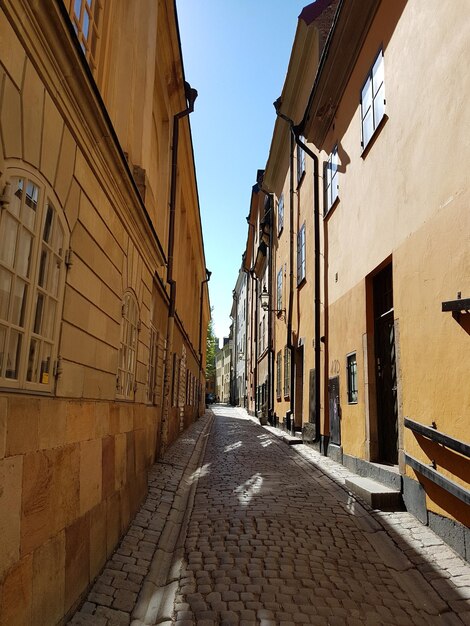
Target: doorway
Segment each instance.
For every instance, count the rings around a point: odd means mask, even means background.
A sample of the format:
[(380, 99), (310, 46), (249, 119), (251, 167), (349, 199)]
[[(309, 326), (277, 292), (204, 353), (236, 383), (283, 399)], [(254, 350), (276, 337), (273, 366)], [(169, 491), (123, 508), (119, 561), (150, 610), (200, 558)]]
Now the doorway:
[(378, 461), (383, 463), (398, 464), (398, 421), (397, 382), (394, 317), (392, 264), (390, 263), (373, 278), (374, 343), (375, 355), (376, 395), (377, 411)]

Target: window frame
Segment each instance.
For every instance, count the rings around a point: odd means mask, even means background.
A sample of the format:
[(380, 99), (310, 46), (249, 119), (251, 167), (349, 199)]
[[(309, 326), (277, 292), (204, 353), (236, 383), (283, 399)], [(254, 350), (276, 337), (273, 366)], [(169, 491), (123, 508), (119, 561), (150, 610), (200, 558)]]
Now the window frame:
[(277, 313), (279, 314), (283, 308), (283, 267), (282, 265), (277, 274), (276, 289), (276, 305)]
[[(67, 267), (67, 256), (70, 240), (70, 233), (63, 209), (53, 190), (47, 182), (35, 172), (25, 168), (7, 167), (4, 178), (12, 185), (11, 200), (0, 208), (0, 237), (7, 218), (15, 227), (15, 236), (12, 264), (5, 259), (0, 260), (0, 270), (11, 281), (5, 292), (8, 296), (6, 318), (2, 317), (0, 321), (0, 330), (4, 328), (4, 345), (2, 354), (9, 355), (12, 332), (21, 336), (21, 345), (16, 351), (16, 378), (2, 376), (3, 358), (0, 362), (0, 388), (54, 394), (58, 358)], [(40, 377), (44, 382), (29, 379), (31, 348), (33, 341), (39, 346), (36, 364), (41, 367), (48, 359), (48, 369), (40, 369)], [(32, 208), (27, 202), (29, 184), (38, 189), (33, 227), (27, 223), (25, 206)], [(30, 238), (26, 273), (21, 273), (17, 256), (26, 239), (21, 237), (24, 233)], [(24, 288), (18, 324), (12, 320), (15, 292), (17, 284), (23, 284)], [(19, 201), (17, 214), (12, 207), (16, 197)], [(61, 246), (55, 251), (59, 231)], [(22, 179), (21, 199), (17, 194)], [(38, 322), (41, 327), (38, 331), (35, 327)], [(53, 318), (47, 316), (53, 310)], [(50, 356), (43, 360), (48, 351)], [(42, 303), (39, 308), (39, 295)]]
[[(67, 10), (81, 48), (90, 67), (91, 71), (95, 74), (99, 66), (100, 43), (102, 35), (102, 27), (104, 12), (103, 0), (66, 0)], [(83, 28), (85, 15), (87, 16), (88, 22), (88, 31), (86, 36)], [(77, 16), (76, 8), (78, 4), (81, 8)]]
[[(358, 404), (358, 379), (357, 356), (357, 352), (355, 351), (346, 355), (346, 372), (347, 390), (347, 394), (348, 404)], [(354, 361), (354, 370), (351, 366)]]
[[(364, 152), (367, 148), (375, 136), (385, 117), (386, 99), (385, 100), (384, 59), (383, 49), (382, 46), (376, 55), (369, 71), (362, 85), (360, 92), (361, 137), (361, 145)], [(372, 118), (372, 126), (369, 137), (365, 138), (365, 121), (370, 111)], [(377, 87), (374, 80), (374, 75), (377, 74), (376, 67), (378, 60), (379, 62), (381, 81), (379, 86)], [(365, 107), (364, 102), (368, 93), (367, 86), (370, 81), (370, 105), (367, 103), (366, 111), (364, 112)], [(381, 115), (376, 119), (376, 104), (381, 102)]]
[[(132, 289), (127, 289), (123, 295), (121, 304), (122, 308), (121, 333), (119, 350), (118, 351), (118, 364), (116, 376), (116, 399), (126, 401), (134, 401), (137, 389), (136, 371), (137, 367), (139, 341), (140, 323), (140, 312), (136, 295)], [(133, 354), (132, 365), (132, 369), (122, 367), (121, 364), (128, 359), (129, 354)], [(129, 302), (133, 304), (135, 315), (135, 324), (133, 324), (130, 315), (128, 304)], [(135, 332), (135, 348), (128, 341), (128, 337), (132, 342), (132, 328)], [(124, 389), (128, 389), (128, 392), (120, 392)]]
[(297, 286), (300, 286), (306, 279), (306, 225), (305, 220), (297, 233)]
[[(306, 163), (305, 152), (302, 147), (298, 144), (296, 144), (297, 176), (297, 186), (299, 186), (303, 179), (305, 172)], [(305, 138), (302, 136), (300, 136), (300, 140), (305, 144)]]
[(333, 148), (325, 164), (324, 183), (325, 204), (324, 211), (324, 216), (326, 216), (339, 199), (339, 186), (338, 182), (339, 178), (338, 163), (338, 145), (336, 144)]
[(283, 390), (284, 394), (284, 398), (289, 398), (291, 393), (290, 366), (291, 368), (290, 359), (290, 348), (287, 346), (285, 346), (284, 351), (284, 388)]
[(282, 192), (278, 199), (277, 206), (277, 231), (278, 237), (279, 237), (283, 230), (284, 226), (284, 193)]

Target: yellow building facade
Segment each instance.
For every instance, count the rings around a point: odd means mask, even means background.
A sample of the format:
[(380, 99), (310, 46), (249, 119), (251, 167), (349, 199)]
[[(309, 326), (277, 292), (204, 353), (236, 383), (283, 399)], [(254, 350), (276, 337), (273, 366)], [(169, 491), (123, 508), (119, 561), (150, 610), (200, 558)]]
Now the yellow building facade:
[(7, 0), (0, 9), (0, 436), (2, 546), (0, 550), (1, 623), (57, 623), (73, 609), (106, 561), (145, 495), (147, 470), (156, 458), (204, 409), (205, 332), (210, 314), (194, 161), (188, 117), (195, 94), (185, 83), (174, 2), (114, 3), (80, 0), (62, 2)]
[[(462, 60), (469, 54), (469, 17), (462, 0), (445, 7), (439, 2), (361, 0), (307, 5), (300, 16), (283, 91), (276, 104), (277, 116), (261, 191), (273, 199), (273, 214), (266, 258), (270, 259), (269, 298), (273, 355), (268, 384), (273, 387), (270, 421), (286, 428), (360, 475), (396, 490), (407, 509), (435, 530), (468, 560), (470, 493), (470, 395), (469, 377), (470, 243), (469, 180), (466, 168), (470, 150), (468, 139), (470, 84)], [(248, 333), (255, 334), (258, 324), (255, 305)], [(435, 41), (447, 41), (436, 57)], [(247, 247), (248, 270), (256, 265)], [(263, 290), (258, 276), (250, 291)]]

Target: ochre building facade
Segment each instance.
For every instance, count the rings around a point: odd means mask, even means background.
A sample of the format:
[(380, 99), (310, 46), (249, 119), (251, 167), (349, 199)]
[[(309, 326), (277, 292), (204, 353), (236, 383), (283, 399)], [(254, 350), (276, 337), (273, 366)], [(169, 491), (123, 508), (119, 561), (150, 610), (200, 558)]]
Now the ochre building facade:
[(2, 540), (0, 551), (1, 624), (56, 624), (71, 612), (110, 555), (146, 493), (147, 470), (159, 454), (204, 410), (206, 328), (210, 313), (202, 235), (189, 118), (195, 94), (185, 82), (174, 2), (103, 2), (99, 0), (38, 1), (6, 0), (0, 7), (0, 525)]

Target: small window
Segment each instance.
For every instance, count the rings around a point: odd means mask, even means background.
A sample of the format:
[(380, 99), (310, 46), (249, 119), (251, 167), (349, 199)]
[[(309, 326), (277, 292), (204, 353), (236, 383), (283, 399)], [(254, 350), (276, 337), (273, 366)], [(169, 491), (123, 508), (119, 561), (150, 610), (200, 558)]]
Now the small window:
[(347, 385), (348, 403), (353, 404), (357, 403), (358, 399), (357, 369), (357, 362), (356, 353), (353, 353), (347, 356)]
[(305, 233), (305, 222), (301, 227), (298, 233), (297, 238), (297, 283), (298, 285), (305, 279), (306, 275), (306, 266)]
[(278, 235), (280, 234), (283, 229), (284, 221), (284, 195), (282, 192), (279, 198), (277, 208), (278, 218), (277, 222), (278, 230)]
[(385, 110), (384, 71), (384, 63), (383, 52), (381, 49), (368, 75), (361, 92), (361, 113), (362, 143), (363, 149), (367, 146), (369, 142), (384, 116)]
[(289, 398), (290, 394), (290, 382), (291, 384), (290, 377), (291, 372), (290, 357), (290, 349), (286, 346), (284, 350), (284, 396)]
[(276, 302), (277, 306), (277, 310), (278, 312), (282, 310), (283, 306), (283, 270), (282, 266), (277, 275), (277, 298)]
[(325, 181), (325, 209), (324, 214), (326, 215), (337, 199), (339, 194), (338, 177), (339, 177), (338, 170), (338, 151), (337, 146), (335, 146), (326, 164), (326, 170), (324, 179)]
[(135, 373), (137, 357), (138, 333), (138, 327), (139, 317), (136, 299), (132, 293), (129, 291), (124, 294), (122, 306), (121, 340), (118, 360), (117, 387), (117, 395), (122, 398), (129, 399), (133, 399), (136, 389)]
[(282, 382), (282, 351), (278, 351), (276, 359), (276, 395), (279, 400), (281, 398)]
[[(297, 184), (300, 184), (301, 180), (305, 171), (305, 153), (303, 149), (297, 144)], [(305, 140), (301, 135), (300, 139), (303, 143)]]

